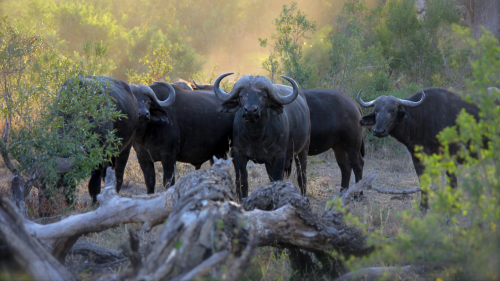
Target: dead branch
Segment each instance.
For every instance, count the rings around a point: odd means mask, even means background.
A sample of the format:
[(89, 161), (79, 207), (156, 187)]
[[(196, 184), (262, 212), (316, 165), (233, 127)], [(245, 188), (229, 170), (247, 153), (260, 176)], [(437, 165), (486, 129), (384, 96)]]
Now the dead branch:
[[(376, 177), (376, 174), (371, 174), (369, 175), (350, 187), (344, 192), (337, 195), (331, 200), (334, 200), (340, 197), (342, 204), (342, 206), (344, 206), (350, 202), (353, 198), (355, 193), (358, 193), (364, 190), (364, 189), (368, 189), (372, 186), (371, 183)], [(328, 206), (327, 204), (327, 211), (332, 211), (334, 207), (335, 206)]]
[[(339, 250), (345, 254), (362, 255), (372, 250), (365, 244), (365, 237), (361, 231), (355, 228), (347, 226), (342, 219), (342, 214), (331, 210), (326, 210), (321, 216), (313, 213), (310, 208), (308, 199), (299, 195), (296, 188), (293, 184), (284, 182), (276, 182), (271, 185), (254, 190), (250, 196), (244, 200), (243, 206), (267, 209), (271, 206), (276, 210), (266, 211), (255, 209), (247, 213), (250, 227), (257, 240), (257, 246), (274, 246), (295, 247), (311, 251), (324, 251)], [(351, 189), (350, 194), (370, 181), (369, 176), (362, 184), (361, 180), (358, 186)]]
[(120, 244), (120, 248), (122, 249), (126, 256), (128, 256), (132, 265), (134, 272), (134, 274), (137, 274), (142, 265), (142, 257), (140, 253), (139, 252), (139, 243), (140, 245), (139, 239), (136, 232), (135, 234), (130, 228), (129, 230), (130, 244), (123, 244), (125, 243)]
[(105, 248), (92, 242), (88, 241), (79, 241), (71, 248), (70, 253), (74, 255), (76, 254), (81, 256), (88, 257), (92, 256), (94, 262), (98, 264), (103, 264), (111, 262), (121, 261), (127, 259), (127, 257), (123, 253)]
[[(277, 182), (254, 191), (250, 197), (245, 200), (243, 206), (250, 211), (245, 211), (242, 206), (234, 202), (234, 183), (230, 174), (229, 164), (231, 160), (216, 160), (211, 169), (194, 171), (183, 177), (165, 192), (157, 195), (141, 196), (130, 198), (119, 197), (114, 190), (113, 170), (108, 169), (105, 190), (98, 197), (101, 206), (95, 211), (83, 214), (74, 215), (52, 224), (42, 225), (26, 221), (26, 227), (34, 237), (46, 239), (62, 239), (63, 249), (67, 248), (71, 239), (81, 234), (100, 231), (127, 223), (144, 223), (143, 230), (148, 230), (153, 226), (168, 219), (153, 248), (140, 262), (136, 262), (133, 270), (128, 270), (119, 275), (108, 275), (104, 280), (146, 279), (151, 280), (180, 280), (201, 277), (208, 275), (219, 280), (239, 280), (250, 260), (253, 246), (281, 246), (304, 249), (309, 251), (321, 253), (326, 250), (335, 250), (347, 255), (363, 255), (373, 250), (366, 245), (366, 238), (361, 231), (345, 224), (341, 213), (334, 210), (327, 210), (320, 216), (312, 212), (307, 198), (300, 195), (296, 187), (291, 183)], [(371, 175), (348, 190), (343, 196), (344, 200), (351, 194), (365, 187), (375, 176)], [(136, 256), (138, 245), (131, 246), (128, 256)], [(67, 251), (58, 250), (64, 255)]]
[[(125, 223), (144, 223), (143, 230), (148, 231), (154, 226), (163, 222), (167, 218), (171, 208), (171, 198), (174, 190), (170, 189), (163, 193), (144, 196), (136, 196), (133, 198), (126, 198), (118, 196), (115, 190), (115, 184), (105, 186), (102, 194), (98, 195), (98, 199), (100, 206), (97, 210), (82, 214), (72, 215), (58, 222), (46, 225), (42, 225), (27, 221), (26, 226), (27, 230), (34, 236), (41, 239), (48, 239), (67, 238), (87, 233), (98, 232), (111, 228), (117, 227)], [(107, 175), (114, 175), (114, 171), (108, 167)]]
[(24, 219), (18, 212), (15, 206), (6, 198), (0, 198), (0, 240), (5, 241), (7, 247), (14, 257), (17, 263), (35, 280), (77, 280), (74, 276), (69, 273), (59, 262), (44, 249), (42, 245), (27, 232), (24, 226)]
[(81, 236), (81, 234), (77, 234), (77, 235), (70, 237), (65, 237), (56, 239), (53, 244), (51, 252), (54, 257), (62, 264), (66, 263), (65, 262), (65, 259), (69, 251)]
[(15, 203), (24, 219), (25, 218), (27, 217), (27, 213), (26, 206), (24, 201), (25, 197), (24, 195), (25, 191), (25, 183), (22, 177), (16, 175), (12, 177), (11, 184), (12, 201)]
[[(373, 185), (370, 185), (370, 188), (378, 192), (386, 194), (410, 194), (418, 192), (419, 192), (423, 189), (421, 187), (417, 187), (409, 190), (388, 190), (382, 189)], [(431, 189), (435, 189), (435, 186), (432, 186), (428, 188)]]

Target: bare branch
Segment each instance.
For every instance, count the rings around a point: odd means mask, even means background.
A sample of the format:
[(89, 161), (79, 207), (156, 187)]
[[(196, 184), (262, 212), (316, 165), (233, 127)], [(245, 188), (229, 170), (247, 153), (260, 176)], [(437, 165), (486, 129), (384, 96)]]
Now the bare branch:
[[(350, 187), (344, 192), (340, 194), (335, 196), (332, 200), (334, 200), (340, 196), (342, 202), (342, 206), (344, 206), (354, 197), (354, 193), (363, 191), (365, 189), (369, 189), (371, 186), (371, 182), (376, 178), (376, 174), (371, 174), (369, 175)], [(329, 206), (329, 208), (327, 204), (327, 211), (333, 211), (333, 206)]]
[[(423, 189), (421, 187), (417, 187), (409, 190), (388, 190), (382, 189), (373, 185), (371, 185), (371, 188), (376, 191), (381, 193), (388, 194), (410, 194), (418, 192), (419, 192)], [(436, 188), (435, 186), (431, 186), (430, 189), (434, 189)]]

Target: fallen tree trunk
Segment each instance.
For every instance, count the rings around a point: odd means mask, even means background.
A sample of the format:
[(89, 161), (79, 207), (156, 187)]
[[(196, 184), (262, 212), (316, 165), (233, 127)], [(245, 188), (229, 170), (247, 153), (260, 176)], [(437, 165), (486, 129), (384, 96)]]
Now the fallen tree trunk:
[[(320, 216), (311, 211), (308, 199), (300, 195), (293, 183), (277, 182), (256, 190), (245, 201), (242, 206), (234, 202), (234, 185), (230, 172), (229, 164), (231, 160), (216, 160), (214, 165), (209, 170), (198, 170), (180, 178), (178, 183), (162, 194), (127, 198), (119, 197), (114, 190), (114, 184), (107, 183), (103, 193), (97, 197), (101, 206), (93, 212), (71, 216), (58, 222), (46, 225), (40, 225), (30, 222), (25, 223), (27, 229), (34, 237), (45, 239), (61, 239), (63, 247), (58, 252), (64, 254), (68, 245), (74, 243), (73, 238), (85, 233), (96, 232), (118, 226), (124, 223), (144, 223), (143, 230), (148, 230), (153, 226), (168, 220), (156, 241), (152, 251), (143, 259), (137, 254), (137, 246), (124, 249), (129, 257), (133, 257), (134, 268), (119, 275), (105, 276), (103, 280), (123, 280), (128, 279), (145, 280), (186, 280), (208, 275), (219, 280), (239, 280), (250, 260), (254, 246), (283, 246), (291, 248), (303, 249), (321, 254), (326, 250), (335, 250), (347, 255), (364, 255), (372, 250), (366, 244), (364, 234), (359, 230), (348, 226), (343, 222), (341, 213), (329, 208)], [(364, 187), (371, 177), (369, 177), (352, 190), (358, 190), (360, 186)], [(107, 175), (114, 175), (109, 169)]]
[(14, 257), (17, 263), (35, 280), (77, 280), (74, 276), (67, 271), (52, 255), (50, 255), (38, 241), (29, 235), (24, 226), (24, 218), (18, 213), (17, 209), (10, 201), (5, 198), (0, 198), (0, 240), (4, 241), (7, 247)]
[(97, 232), (116, 227), (126, 223), (144, 223), (143, 230), (148, 231), (154, 226), (158, 224), (163, 223), (168, 216), (171, 208), (170, 203), (174, 188), (162, 193), (144, 196), (136, 196), (133, 198), (118, 197), (113, 184), (105, 187), (102, 194), (98, 195), (98, 199), (100, 206), (97, 210), (87, 213), (70, 216), (55, 223), (44, 225), (37, 224), (29, 221), (26, 222), (26, 229), (34, 236), (41, 239), (50, 239), (67, 238), (88, 233)]
[[(346, 225), (342, 218), (342, 214), (333, 210), (327, 210), (321, 215), (316, 214), (311, 211), (308, 199), (300, 195), (293, 184), (285, 182), (276, 182), (271, 185), (254, 190), (251, 195), (244, 200), (243, 206), (247, 211), (247, 217), (249, 221), (249, 225), (257, 239), (257, 246), (275, 246), (296, 247), (311, 251), (325, 251), (338, 250), (346, 254), (360, 255), (370, 251), (365, 242), (366, 238), (360, 230)], [(363, 186), (364, 182), (358, 185)]]

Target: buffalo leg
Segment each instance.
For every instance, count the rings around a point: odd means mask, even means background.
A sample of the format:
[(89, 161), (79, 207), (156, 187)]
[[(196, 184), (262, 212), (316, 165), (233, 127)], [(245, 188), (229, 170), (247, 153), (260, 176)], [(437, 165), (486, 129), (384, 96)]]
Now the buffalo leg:
[(265, 163), (266, 172), (267, 172), (269, 179), (272, 183), (273, 180), (272, 175), (273, 170), (272, 169), (272, 164), (268, 163)]
[(246, 167), (248, 160), (243, 156), (239, 153), (235, 151), (233, 151), (233, 164), (235, 168), (236, 179), (235, 182), (236, 189), (236, 193), (240, 202), (244, 198), (248, 196), (248, 176), (247, 172)]
[(103, 166), (99, 165), (100, 166), (96, 169), (92, 171), (90, 181), (89, 179), (88, 187), (89, 193), (92, 199), (92, 203), (95, 204), (97, 203), (97, 195), (100, 194), (101, 188), (101, 182)]
[[(166, 189), (167, 188), (174, 185), (175, 183), (175, 169), (176, 159), (168, 154), (165, 154), (161, 155), (161, 160), (164, 174), (163, 175), (163, 185)], [(197, 170), (200, 168), (195, 166)]]
[(351, 167), (355, 177), (355, 181), (358, 182), (362, 179), (363, 172), (364, 160), (359, 150), (360, 149), (350, 149), (348, 152), (348, 158), (350, 167)]
[(127, 163), (132, 145), (133, 144), (129, 144), (119, 155), (115, 160), (114, 166), (115, 170), (116, 180), (116, 192), (118, 193), (122, 187), (124, 175), (125, 168)]
[(285, 156), (284, 155), (281, 157), (277, 157), (274, 162), (273, 164), (272, 171), (272, 180), (275, 181), (282, 181), (284, 177), (285, 160)]
[(155, 177), (154, 162), (146, 160), (142, 160), (139, 156), (138, 159), (141, 169), (143, 172), (148, 194), (154, 193), (156, 181)]
[[(425, 167), (420, 161), (420, 160), (413, 155), (412, 154), (412, 159), (417, 175), (419, 178), (420, 180), (420, 176), (423, 174)], [(421, 191), (421, 198), (420, 209), (425, 212), (428, 208), (428, 195), (426, 191)]]
[(350, 167), (347, 155), (343, 148), (337, 147), (333, 148), (337, 163), (341, 171), (341, 192), (348, 189), (351, 175), (351, 167)]
[(299, 187), (303, 196), (306, 196), (307, 174), (306, 176), (307, 160), (307, 149), (305, 149), (299, 153), (296, 157), (295, 161), (297, 170), (297, 176)]

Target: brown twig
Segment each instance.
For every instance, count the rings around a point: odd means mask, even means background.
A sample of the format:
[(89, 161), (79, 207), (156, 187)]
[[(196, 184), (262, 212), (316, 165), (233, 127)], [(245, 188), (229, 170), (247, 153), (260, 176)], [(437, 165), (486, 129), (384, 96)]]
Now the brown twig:
[[(423, 189), (421, 187), (417, 187), (409, 190), (388, 190), (382, 189), (373, 185), (371, 185), (371, 188), (376, 191), (381, 193), (388, 194), (410, 194), (418, 192), (419, 192)], [(430, 189), (435, 189), (435, 186), (431, 186)]]

